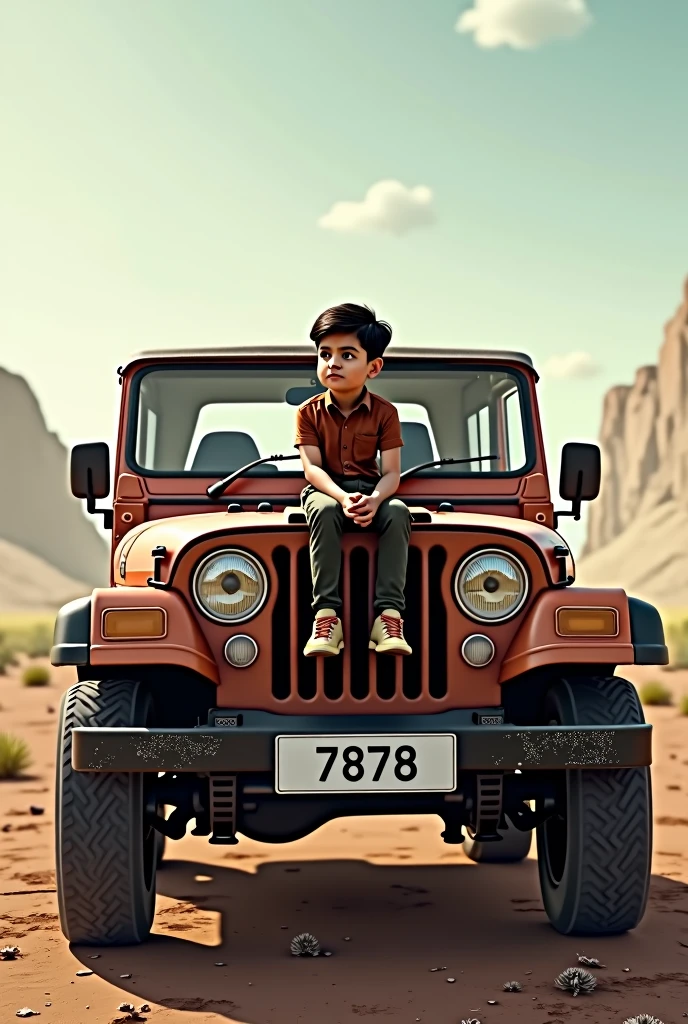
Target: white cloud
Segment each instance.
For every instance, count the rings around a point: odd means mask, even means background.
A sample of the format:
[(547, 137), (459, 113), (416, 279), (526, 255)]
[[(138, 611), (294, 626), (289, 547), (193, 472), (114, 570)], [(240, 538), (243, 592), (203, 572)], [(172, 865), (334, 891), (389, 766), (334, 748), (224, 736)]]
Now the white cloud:
[(432, 204), (433, 195), (429, 187), (419, 185), (409, 189), (397, 180), (381, 180), (370, 187), (362, 201), (336, 201), (329, 211), (318, 219), (318, 226), (335, 231), (349, 233), (379, 231), (400, 235), (412, 229), (430, 224), (435, 220)]
[(585, 0), (473, 0), (473, 7), (460, 15), (456, 24), (456, 31), (463, 33), (473, 32), (478, 46), (485, 48), (494, 48), (505, 45), (522, 50), (533, 49), (553, 39), (572, 38), (586, 29), (592, 20)]
[(584, 379), (593, 377), (599, 374), (601, 367), (591, 354), (583, 351), (574, 351), (567, 353), (553, 356), (546, 360), (542, 369), (543, 377), (566, 379)]

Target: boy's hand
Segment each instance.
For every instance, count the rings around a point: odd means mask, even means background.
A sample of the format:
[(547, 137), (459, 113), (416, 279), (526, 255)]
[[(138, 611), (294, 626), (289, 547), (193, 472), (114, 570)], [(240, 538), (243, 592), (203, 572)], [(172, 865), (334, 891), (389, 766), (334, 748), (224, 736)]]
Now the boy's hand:
[(355, 514), (351, 510), (363, 496), (359, 491), (354, 493), (346, 493), (341, 501), (341, 503), (344, 513), (347, 517), (353, 519)]
[(370, 526), (381, 502), (381, 497), (365, 496), (360, 495), (358, 501), (350, 507), (349, 512), (357, 525), (364, 527)]

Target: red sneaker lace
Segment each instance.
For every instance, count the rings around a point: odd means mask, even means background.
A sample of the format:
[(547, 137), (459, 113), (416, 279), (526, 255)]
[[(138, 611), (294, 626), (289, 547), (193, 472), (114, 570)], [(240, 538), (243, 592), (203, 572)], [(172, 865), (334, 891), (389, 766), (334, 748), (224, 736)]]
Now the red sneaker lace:
[(389, 636), (393, 638), (403, 639), (402, 631), (403, 623), (403, 619), (383, 614), (381, 614), (381, 620), (386, 629)]
[(338, 620), (338, 616), (320, 616), (315, 621), (315, 639), (324, 638), (329, 639), (332, 631)]

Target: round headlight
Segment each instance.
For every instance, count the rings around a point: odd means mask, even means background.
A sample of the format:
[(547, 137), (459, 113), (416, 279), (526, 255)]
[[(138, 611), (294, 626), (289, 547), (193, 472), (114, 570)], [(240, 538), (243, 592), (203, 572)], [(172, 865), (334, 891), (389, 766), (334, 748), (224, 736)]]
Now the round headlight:
[(225, 646), (225, 656), (230, 665), (235, 668), (249, 667), (256, 659), (258, 655), (258, 648), (256, 642), (252, 637), (245, 635), (235, 635), (228, 640)]
[(227, 549), (210, 554), (199, 566), (194, 576), (193, 591), (196, 599), (204, 613), (216, 621), (227, 623), (239, 623), (255, 615), (263, 604), (267, 595), (267, 578), (262, 566), (252, 555), (236, 549)]
[(455, 593), (460, 606), (472, 617), (481, 621), (502, 621), (515, 614), (521, 607), (526, 599), (528, 584), (525, 569), (515, 557), (496, 550), (485, 550), (471, 556), (460, 565), (455, 578)]

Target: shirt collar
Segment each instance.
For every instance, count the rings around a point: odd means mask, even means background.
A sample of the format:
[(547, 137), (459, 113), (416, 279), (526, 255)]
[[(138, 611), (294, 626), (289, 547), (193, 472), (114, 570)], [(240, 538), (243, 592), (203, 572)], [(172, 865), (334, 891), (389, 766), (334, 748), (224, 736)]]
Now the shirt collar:
[[(370, 393), (365, 385), (352, 411), (355, 411), (362, 406), (365, 406), (368, 411), (371, 412), (371, 402)], [(330, 414), (333, 408), (340, 411), (338, 406), (332, 395), (331, 391), (328, 389), (325, 393), (325, 406)]]

